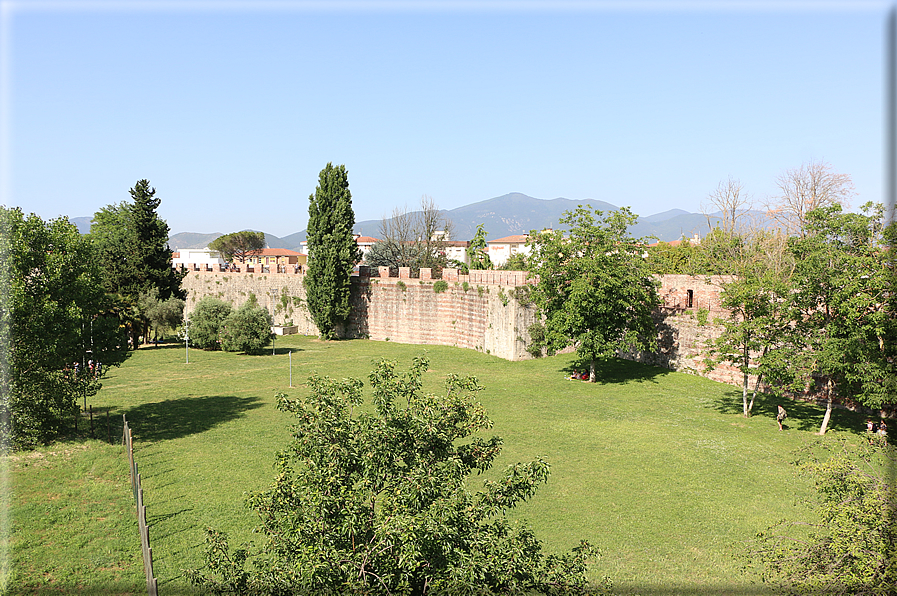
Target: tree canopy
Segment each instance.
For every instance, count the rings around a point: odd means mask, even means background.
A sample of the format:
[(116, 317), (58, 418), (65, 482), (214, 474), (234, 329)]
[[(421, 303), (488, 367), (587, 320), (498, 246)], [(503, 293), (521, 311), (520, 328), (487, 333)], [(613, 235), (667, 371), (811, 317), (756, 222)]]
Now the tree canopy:
[(0, 261), (3, 265), (0, 298), (0, 339), (3, 343), (0, 361), (7, 368), (0, 377), (0, 435), (4, 447), (22, 448), (53, 440), (65, 430), (73, 428), (79, 400), (99, 390), (99, 382), (86, 366), (90, 360), (108, 366), (120, 363), (126, 355), (126, 343), (102, 286), (103, 271), (99, 267), (90, 244), (66, 218), (45, 221), (35, 215), (24, 216), (20, 210), (0, 207)]
[(168, 245), (168, 224), (156, 213), (161, 201), (147, 179), (138, 181), (130, 191), (132, 201), (106, 206), (95, 214), (92, 222), (90, 236), (96, 249), (99, 262), (103, 270), (102, 285), (108, 293), (116, 298), (122, 322), (130, 328), (135, 348), (138, 336), (148, 334), (150, 322), (145, 312), (140, 311), (139, 297), (155, 288), (157, 298), (163, 302), (171, 298), (186, 299), (186, 293), (180, 288), (183, 275), (172, 268), (172, 253)]
[(544, 344), (550, 353), (571, 345), (575, 347), (583, 363), (590, 368), (590, 381), (596, 381), (596, 362), (616, 357), (620, 351), (653, 349), (656, 345), (656, 331), (652, 313), (660, 303), (654, 281), (645, 262), (643, 243), (628, 236), (627, 229), (638, 218), (626, 207), (606, 214), (581, 206), (561, 218), (560, 223), (570, 228), (569, 237), (560, 231), (531, 232), (528, 244), (532, 247), (530, 272), (540, 279), (531, 295), (545, 317)]
[(322, 338), (335, 338), (337, 328), (348, 318), (350, 311), (351, 272), (362, 257), (353, 233), (354, 217), (346, 167), (329, 164), (319, 173), (319, 182), (313, 194), (309, 196), (309, 221), (307, 231), (309, 256), (308, 273), (304, 279), (309, 310)]
[(265, 233), (246, 230), (223, 235), (217, 238), (209, 244), (209, 248), (218, 251), (222, 256), (225, 261), (231, 262), (237, 259), (243, 264), (246, 258), (251, 256), (260, 254), (266, 245)]
[(480, 491), (470, 492), (472, 474), (488, 471), (501, 450), (502, 439), (482, 435), (493, 425), (476, 399), (482, 388), (474, 377), (447, 376), (443, 395), (425, 394), (422, 381), (429, 364), (425, 358), (416, 358), (408, 372), (399, 373), (394, 362), (381, 361), (370, 375), (374, 409), (363, 407), (363, 381), (355, 379), (336, 380), (315, 375), (308, 379), (309, 396), (293, 399), (279, 393), (277, 408), (294, 416), (293, 441), (276, 458), (277, 477), (269, 489), (250, 494), (248, 504), (259, 516), (264, 543), (256, 552), (252, 547), (231, 550), (223, 533), (209, 531), (206, 569), (187, 572), (194, 582), (215, 593), (260, 594), (586, 594), (586, 557), (593, 551), (586, 543), (564, 555), (543, 554), (541, 543), (526, 525), (509, 521), (507, 511), (530, 498), (549, 475), (549, 465), (541, 459), (509, 466), (498, 480), (485, 480)]

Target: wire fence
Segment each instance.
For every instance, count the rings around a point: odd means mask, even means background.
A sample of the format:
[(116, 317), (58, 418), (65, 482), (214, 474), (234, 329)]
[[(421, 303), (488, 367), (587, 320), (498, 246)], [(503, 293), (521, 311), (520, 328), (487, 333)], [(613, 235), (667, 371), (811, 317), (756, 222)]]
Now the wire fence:
[(148, 528), (146, 521), (146, 509), (143, 499), (143, 493), (138, 466), (134, 459), (132, 434), (125, 416), (123, 413), (123, 444), (126, 448), (128, 458), (132, 492), (135, 499), (141, 543), (142, 555), (147, 585), (147, 592), (149, 596), (158, 596), (157, 580), (153, 571), (153, 559)]

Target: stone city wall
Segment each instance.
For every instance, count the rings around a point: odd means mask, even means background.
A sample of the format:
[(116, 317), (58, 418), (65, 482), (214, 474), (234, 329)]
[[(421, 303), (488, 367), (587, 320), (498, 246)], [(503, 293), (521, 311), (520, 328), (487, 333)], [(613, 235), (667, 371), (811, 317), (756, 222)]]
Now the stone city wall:
[[(516, 271), (471, 271), (468, 276), (449, 269), (443, 270), (444, 291), (438, 292), (428, 269), (422, 269), (419, 278), (412, 278), (409, 268), (390, 271), (387, 267), (373, 272), (362, 266), (358, 274), (352, 277), (352, 315), (340, 335), (344, 337), (417, 344), (447, 345), (479, 350), (509, 360), (521, 360), (533, 357), (525, 350), (530, 325), (536, 321), (535, 310), (526, 297), (527, 273)], [(705, 344), (722, 331), (713, 321), (729, 315), (719, 305), (720, 283), (728, 279), (723, 277), (704, 278), (681, 275), (660, 276), (663, 306), (655, 315), (659, 332), (658, 353), (624, 354), (628, 358), (676, 370), (691, 372), (724, 382), (740, 384), (740, 372), (723, 364), (708, 374), (704, 372)], [(252, 296), (272, 314), (275, 324), (297, 325), (300, 333), (314, 335), (318, 333), (305, 305), (304, 272), (288, 266), (284, 272), (222, 271), (207, 267), (189, 267), (182, 285), (188, 292), (186, 311), (188, 315), (202, 297), (210, 295), (231, 303), (236, 309)]]
[[(443, 270), (444, 291), (438, 292), (433, 287), (441, 280), (433, 279), (428, 269), (421, 269), (420, 278), (411, 278), (410, 269), (400, 268), (397, 276), (384, 267), (372, 277), (367, 267), (361, 267), (359, 274), (352, 276), (352, 313), (340, 335), (347, 338), (366, 338), (404, 343), (446, 345), (474, 349), (510, 360), (518, 360), (530, 357), (525, 350), (526, 329), (535, 321), (535, 310), (520, 303), (517, 288), (526, 285), (526, 272), (471, 271), (469, 275), (460, 275), (457, 270)], [(254, 295), (258, 303), (269, 311), (276, 325), (295, 324), (301, 334), (316, 335), (318, 331), (307, 310), (303, 271), (288, 267), (285, 272), (226, 272), (210, 267), (188, 267), (182, 286), (187, 292), (186, 312), (189, 316), (198, 301), (207, 296), (213, 296), (238, 307)]]

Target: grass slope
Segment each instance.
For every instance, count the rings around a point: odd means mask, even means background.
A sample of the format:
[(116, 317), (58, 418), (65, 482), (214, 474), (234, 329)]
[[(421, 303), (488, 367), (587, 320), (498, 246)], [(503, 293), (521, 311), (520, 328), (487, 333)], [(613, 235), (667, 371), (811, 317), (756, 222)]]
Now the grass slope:
[[(568, 549), (586, 538), (605, 553), (592, 567), (595, 580), (607, 574), (623, 594), (760, 594), (760, 588), (740, 572), (736, 556), (744, 541), (779, 518), (809, 518), (811, 487), (794, 473), (792, 452), (804, 443), (831, 439), (813, 436), (822, 411), (802, 403), (790, 403), (787, 433), (777, 431), (773, 403), (760, 400), (754, 418), (740, 417), (740, 395), (734, 388), (696, 377), (629, 362), (614, 362), (601, 371), (602, 383), (592, 384), (566, 380), (572, 355), (513, 363), (470, 350), (366, 341), (323, 342), (308, 337), (277, 338), (277, 355), (249, 356), (191, 350), (187, 365), (183, 347), (171, 345), (140, 349), (119, 369), (111, 370), (93, 404), (95, 410), (110, 408), (114, 417), (126, 412), (134, 433), (137, 460), (141, 470), (160, 594), (190, 593), (182, 569), (201, 566), (205, 526), (229, 532), (233, 546), (257, 537), (250, 533), (256, 519), (242, 503), (246, 492), (263, 488), (273, 479), (273, 455), (288, 442), (290, 418), (273, 408), (275, 392), (300, 393), (302, 383), (313, 370), (337, 378), (355, 376), (365, 380), (375, 358), (397, 359), (402, 368), (425, 349), (431, 360), (430, 389), (437, 392), (446, 373), (476, 374), (486, 388), (481, 399), (505, 444), (494, 474), (508, 464), (543, 456), (552, 464), (552, 477), (514, 517), (525, 518), (550, 550)], [(47, 502), (35, 493), (33, 507), (22, 503), (12, 509), (20, 535), (13, 539), (15, 578), (57, 572), (50, 562), (55, 555), (37, 552), (40, 529), (31, 525)], [(863, 421), (850, 412), (836, 411), (832, 423), (833, 432), (858, 432)], [(131, 542), (139, 571), (139, 542), (134, 528), (103, 528), (101, 532)], [(13, 484), (49, 482), (30, 469), (12, 464)], [(85, 451), (112, 458), (124, 470), (119, 448), (90, 443)], [(86, 580), (75, 574), (56, 586), (73, 586)], [(26, 571), (24, 560), (41, 559), (38, 571)], [(289, 389), (289, 350), (293, 350), (293, 389)], [(126, 503), (134, 510), (125, 482)]]

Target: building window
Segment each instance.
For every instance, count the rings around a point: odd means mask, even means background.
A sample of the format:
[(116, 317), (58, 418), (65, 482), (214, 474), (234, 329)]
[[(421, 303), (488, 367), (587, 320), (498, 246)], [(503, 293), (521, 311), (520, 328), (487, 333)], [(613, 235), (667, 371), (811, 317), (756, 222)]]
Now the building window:
[(686, 308), (692, 308), (694, 305), (694, 291), (689, 289), (686, 293)]

